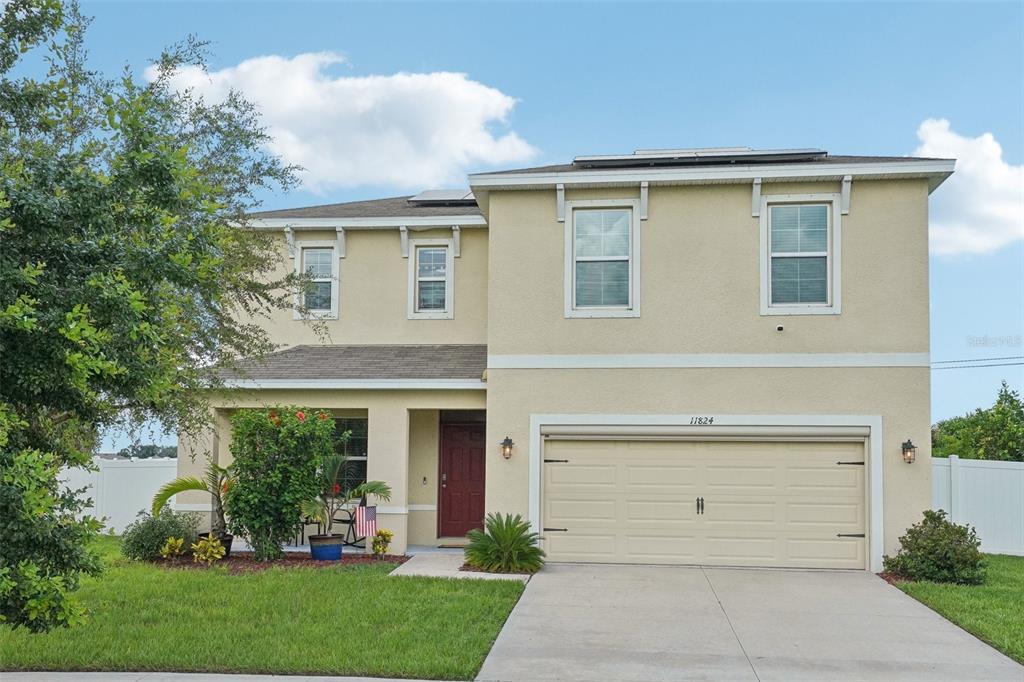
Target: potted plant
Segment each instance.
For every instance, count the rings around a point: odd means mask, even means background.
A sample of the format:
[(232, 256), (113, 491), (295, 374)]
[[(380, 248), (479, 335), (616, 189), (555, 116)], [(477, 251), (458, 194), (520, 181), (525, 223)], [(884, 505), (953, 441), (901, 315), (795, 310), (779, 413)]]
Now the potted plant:
[(224, 510), (224, 496), (230, 488), (234, 481), (229, 467), (221, 467), (209, 459), (203, 478), (193, 477), (179, 477), (167, 483), (158, 490), (152, 501), (152, 514), (156, 517), (173, 495), (188, 491), (201, 491), (211, 494), (213, 517), (211, 523), (211, 534), (224, 546), (224, 557), (230, 556), (230, 550), (234, 535), (228, 534)]
[(368, 481), (349, 489), (343, 488), (343, 475), (348, 464), (348, 459), (344, 454), (333, 453), (324, 457), (319, 467), (320, 491), (317, 497), (302, 503), (301, 510), (304, 515), (324, 527), (324, 534), (309, 535), (311, 557), (315, 560), (340, 560), (344, 541), (344, 534), (332, 533), (336, 514), (340, 511), (348, 508), (355, 500), (372, 495), (385, 502), (390, 500), (391, 488), (383, 481)]

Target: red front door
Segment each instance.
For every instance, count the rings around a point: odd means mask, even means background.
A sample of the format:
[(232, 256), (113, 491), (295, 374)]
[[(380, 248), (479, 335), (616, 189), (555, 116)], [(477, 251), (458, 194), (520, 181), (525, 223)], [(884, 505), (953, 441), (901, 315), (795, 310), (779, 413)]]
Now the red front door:
[(463, 536), (471, 529), (483, 527), (484, 512), (485, 460), (485, 424), (441, 424), (439, 532), (440, 537), (454, 537)]

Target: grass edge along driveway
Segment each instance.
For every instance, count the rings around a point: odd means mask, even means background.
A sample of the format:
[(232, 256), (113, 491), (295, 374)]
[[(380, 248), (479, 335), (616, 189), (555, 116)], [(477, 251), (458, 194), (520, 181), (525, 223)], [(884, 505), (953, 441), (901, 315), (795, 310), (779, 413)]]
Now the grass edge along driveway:
[(86, 624), (41, 635), (0, 627), (0, 670), (141, 671), (302, 674), (473, 679), (525, 586), (517, 581), (491, 581), (387, 576), (393, 563), (321, 569), (275, 568), (244, 575), (231, 575), (215, 567), (210, 570), (172, 569), (123, 559), (117, 538), (100, 538), (105, 574), (84, 581), (79, 596), (90, 612)]
[(962, 628), (1024, 665), (1024, 564), (1024, 557), (1001, 555), (986, 555), (987, 577), (985, 584), (977, 586), (954, 585), (925, 582), (910, 582), (898, 584), (900, 589)]

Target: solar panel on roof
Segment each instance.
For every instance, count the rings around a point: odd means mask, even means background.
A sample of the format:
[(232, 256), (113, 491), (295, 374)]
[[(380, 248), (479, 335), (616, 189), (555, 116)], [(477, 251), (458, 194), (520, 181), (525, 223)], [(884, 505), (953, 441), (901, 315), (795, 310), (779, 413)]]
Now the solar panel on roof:
[(582, 167), (672, 166), (679, 165), (745, 163), (743, 164), (794, 162), (819, 159), (827, 156), (827, 151), (817, 149), (754, 150), (748, 147), (720, 147), (718, 148), (662, 149), (638, 150), (631, 154), (617, 155), (597, 155), (579, 156), (574, 159), (573, 164)]
[(411, 203), (427, 205), (429, 204), (452, 205), (475, 205), (475, 198), (472, 192), (467, 189), (436, 189), (434, 190), (426, 190), (408, 200)]

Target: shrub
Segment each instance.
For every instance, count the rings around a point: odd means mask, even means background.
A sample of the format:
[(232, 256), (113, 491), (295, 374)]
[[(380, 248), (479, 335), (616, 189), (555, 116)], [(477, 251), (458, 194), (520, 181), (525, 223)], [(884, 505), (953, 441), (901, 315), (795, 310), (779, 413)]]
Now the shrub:
[(122, 538), (122, 553), (131, 560), (154, 561), (160, 558), (162, 549), (170, 538), (196, 538), (199, 521), (198, 515), (193, 513), (176, 513), (166, 508), (155, 516), (142, 512), (140, 517), (126, 528)]
[(486, 519), (484, 531), (474, 529), (468, 533), (469, 543), (465, 550), (465, 560), (468, 565), (490, 572), (507, 573), (535, 572), (544, 566), (544, 552), (537, 546), (538, 534), (530, 531), (530, 524), (520, 516), (489, 514)]
[(195, 562), (204, 563), (208, 565), (223, 558), (226, 550), (219, 540), (211, 533), (208, 534), (199, 537), (196, 542), (191, 545), (193, 556)]
[(318, 466), (333, 450), (334, 421), (325, 413), (304, 408), (290, 407), (278, 407), (258, 410), (241, 410), (232, 416), (232, 451), (235, 483), (227, 492), (225, 504), (232, 531), (245, 537), (253, 547), (254, 559), (266, 561), (282, 557), (281, 543), (294, 536), (301, 519), (301, 505), (303, 501), (315, 498), (320, 491)]
[(979, 549), (980, 542), (974, 529), (965, 525), (958, 525), (948, 520), (944, 511), (925, 510), (923, 521), (910, 527), (900, 539), (900, 550), (894, 557), (884, 556), (884, 570), (909, 580), (919, 580), (944, 583), (981, 584), (985, 577), (983, 556)]
[(183, 553), (184, 542), (184, 538), (177, 537), (179, 538), (172, 537), (167, 539), (160, 551), (161, 558), (168, 559), (179, 556)]
[(381, 556), (386, 555), (389, 549), (394, 533), (387, 529), (382, 529), (378, 530), (372, 539), (372, 551), (374, 555)]

